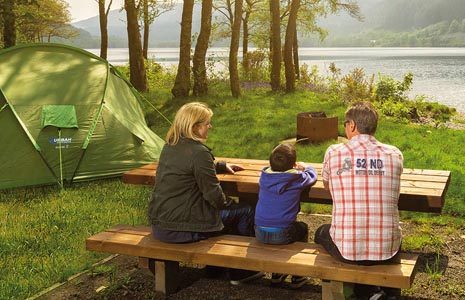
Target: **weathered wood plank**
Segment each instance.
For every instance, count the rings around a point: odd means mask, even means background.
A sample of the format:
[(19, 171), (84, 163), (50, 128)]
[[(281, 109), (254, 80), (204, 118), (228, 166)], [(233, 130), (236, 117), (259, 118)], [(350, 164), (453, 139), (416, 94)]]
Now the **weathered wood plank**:
[[(450, 181), (450, 171), (436, 170), (408, 169), (404, 169), (401, 179), (401, 186), (399, 204), (399, 209), (403, 210), (427, 212), (436, 212), (440, 213), (445, 201), (445, 197)], [(230, 163), (242, 165), (245, 169), (234, 174), (218, 174), (218, 178), (222, 184), (226, 192), (233, 196), (253, 199), (253, 194), (258, 194), (259, 188), (258, 184), (260, 173), (263, 167), (268, 165), (268, 161), (234, 158), (219, 158), (227, 161)], [(155, 180), (155, 175), (157, 164), (153, 163), (127, 172), (123, 174), (123, 182), (132, 184), (153, 185)], [(319, 179), (312, 188), (307, 197), (302, 197), (301, 201), (313, 203), (332, 204), (330, 192), (325, 190), (321, 178), (321, 172), (322, 164), (312, 164), (318, 171), (320, 175)]]
[[(245, 236), (233, 235), (222, 235), (210, 238), (207, 241), (212, 244), (221, 244), (246, 247), (262, 248), (271, 251), (277, 250), (282, 251), (303, 252), (301, 253), (313, 254), (326, 255), (330, 256), (321, 245), (313, 243), (304, 243), (298, 242), (286, 245), (281, 245), (263, 244), (257, 241), (256, 239)], [(128, 225), (118, 225), (105, 231), (107, 232), (120, 233), (124, 233), (143, 236), (151, 236), (151, 228), (148, 226), (136, 226), (136, 227)], [(401, 263), (415, 265), (418, 254), (402, 253), (401, 256)]]
[[(269, 247), (257, 243), (254, 238), (246, 237), (237, 238), (230, 236), (223, 236), (191, 244), (168, 244), (157, 241), (146, 235), (147, 231), (142, 234), (126, 233), (132, 230), (126, 230), (113, 231), (100, 233), (91, 237), (86, 240), (86, 246), (88, 250), (123, 254), (128, 255), (146, 257), (159, 260), (166, 260), (245, 269), (269, 272), (288, 273), (303, 276), (308, 276), (331, 280), (379, 285), (404, 288), (409, 287), (414, 270), (414, 265), (412, 261), (396, 265), (362, 266), (350, 265), (338, 262), (328, 255), (322, 249), (311, 244), (301, 243)], [(413, 258), (410, 254), (409, 259)]]

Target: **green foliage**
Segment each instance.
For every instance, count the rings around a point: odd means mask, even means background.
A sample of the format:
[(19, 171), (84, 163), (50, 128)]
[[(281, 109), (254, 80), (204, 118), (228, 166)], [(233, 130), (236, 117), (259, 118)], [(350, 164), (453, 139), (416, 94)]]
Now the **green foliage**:
[(303, 89), (307, 89), (315, 92), (332, 94), (337, 101), (341, 100), (346, 104), (358, 101), (371, 101), (382, 115), (393, 118), (402, 122), (409, 122), (426, 123), (437, 126), (444, 122), (449, 121), (456, 112), (455, 108), (450, 108), (444, 105), (438, 103), (427, 101), (425, 96), (418, 96), (414, 99), (410, 99), (408, 94), (413, 83), (413, 74), (409, 73), (405, 74), (404, 79), (400, 81), (386, 75), (379, 74), (377, 82), (373, 74), (367, 78), (362, 68), (357, 68), (342, 76), (340, 69), (332, 62), (329, 67), (330, 75), (325, 77), (320, 74), (317, 67), (303, 64), (300, 69), (301, 74), (298, 86)]
[(242, 64), (241, 65), (241, 76), (245, 81), (262, 82), (270, 82), (268, 67), (268, 55), (267, 51), (263, 50), (256, 50), (254, 51), (248, 52), (247, 56), (249, 64), (248, 72), (247, 73)]
[(318, 67), (314, 65), (310, 66), (304, 63), (300, 67), (300, 78), (298, 81), (298, 86), (300, 87), (309, 89), (316, 92), (323, 92), (328, 90), (328, 86), (325, 82), (326, 79), (322, 76), (319, 73)]
[(355, 68), (341, 79), (341, 93), (342, 99), (346, 102), (364, 101), (371, 99), (373, 91), (374, 74), (369, 80), (366, 79), (365, 74), (363, 68)]
[(369, 47), (373, 46), (382, 47), (461, 47), (465, 46), (465, 40), (463, 36), (465, 32), (465, 19), (455, 19), (451, 21), (442, 21), (432, 24), (428, 23), (425, 27), (416, 26), (415, 29), (407, 28), (403, 31), (383, 29), (372, 29), (364, 31), (360, 33), (349, 35), (339, 35), (329, 36), (323, 45), (328, 46), (352, 46)]
[(406, 94), (411, 88), (413, 81), (413, 74), (409, 72), (404, 77), (402, 82), (398, 81), (391, 77), (379, 74), (379, 80), (376, 85), (375, 94), (375, 100), (381, 103), (389, 100), (394, 102), (398, 102), (407, 100), (409, 98)]

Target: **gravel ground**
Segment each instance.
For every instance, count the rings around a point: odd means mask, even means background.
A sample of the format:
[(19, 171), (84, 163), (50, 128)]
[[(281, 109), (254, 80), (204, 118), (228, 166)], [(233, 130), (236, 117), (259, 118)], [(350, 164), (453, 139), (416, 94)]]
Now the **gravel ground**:
[[(429, 233), (441, 239), (439, 255), (434, 250), (437, 245), (429, 246), (427, 242), (420, 252), (419, 266), (412, 289), (402, 290), (402, 299), (465, 299), (465, 258), (463, 254), (465, 250), (465, 227), (453, 231), (447, 226), (433, 226)], [(137, 265), (138, 261), (135, 257), (119, 256), (106, 263), (106, 266), (97, 268), (100, 272), (86, 273), (43, 295), (38, 299), (166, 299), (161, 293), (154, 293), (154, 283), (153, 276), (147, 269), (139, 269)], [(226, 279), (205, 279), (204, 269), (193, 266), (182, 266), (179, 275), (180, 288), (177, 293), (170, 295), (167, 299), (197, 299), (201, 300), (214, 299), (321, 299), (321, 289), (319, 279), (311, 279), (309, 284), (297, 290), (290, 289), (286, 284), (281, 287), (271, 287), (269, 283), (269, 273), (265, 278), (239, 286), (231, 286)], [(330, 217), (325, 216), (300, 214), (299, 219), (309, 224), (309, 238), (313, 237), (315, 229), (322, 224), (330, 222)], [(402, 227), (404, 234), (416, 234), (425, 232), (424, 225), (403, 222)]]

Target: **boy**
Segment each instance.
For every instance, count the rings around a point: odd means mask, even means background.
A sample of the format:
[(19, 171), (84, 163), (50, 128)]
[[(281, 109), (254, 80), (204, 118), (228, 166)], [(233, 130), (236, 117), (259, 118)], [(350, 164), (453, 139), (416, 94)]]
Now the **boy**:
[[(281, 144), (272, 150), (270, 157), (270, 167), (265, 167), (262, 171), (259, 183), (260, 187), (259, 198), (256, 208), (255, 219), (255, 229), (256, 239), (260, 242), (267, 244), (288, 244), (298, 241), (308, 242), (308, 227), (306, 223), (296, 221), (297, 214), (300, 210), (300, 196), (302, 191), (315, 183), (317, 179), (317, 173), (314, 168), (305, 165), (301, 163), (296, 163), (296, 152), (295, 147), (291, 144)], [(304, 285), (307, 281), (306, 277), (292, 276), (291, 283), (291, 288), (298, 288)], [(272, 274), (272, 284), (280, 284), (286, 279), (287, 275), (281, 274)]]

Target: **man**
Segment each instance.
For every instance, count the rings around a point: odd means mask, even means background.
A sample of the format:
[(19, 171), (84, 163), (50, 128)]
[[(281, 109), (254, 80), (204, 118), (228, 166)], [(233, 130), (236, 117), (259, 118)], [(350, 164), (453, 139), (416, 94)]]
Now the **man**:
[[(346, 135), (349, 140), (346, 144), (338, 144), (330, 146), (327, 150), (324, 159), (322, 175), (325, 188), (329, 190), (333, 200), (332, 223), (323, 225), (315, 232), (315, 242), (321, 244), (331, 255), (344, 262), (353, 264), (370, 265), (397, 262), (401, 243), (401, 234), (399, 223), (398, 201), (400, 190), (400, 179), (403, 169), (403, 155), (396, 147), (380, 143), (374, 136), (377, 126), (378, 114), (369, 102), (354, 103), (346, 112), (344, 125)], [(354, 294), (361, 299), (394, 299), (400, 295), (400, 290), (389, 289), (360, 285), (354, 285)]]

